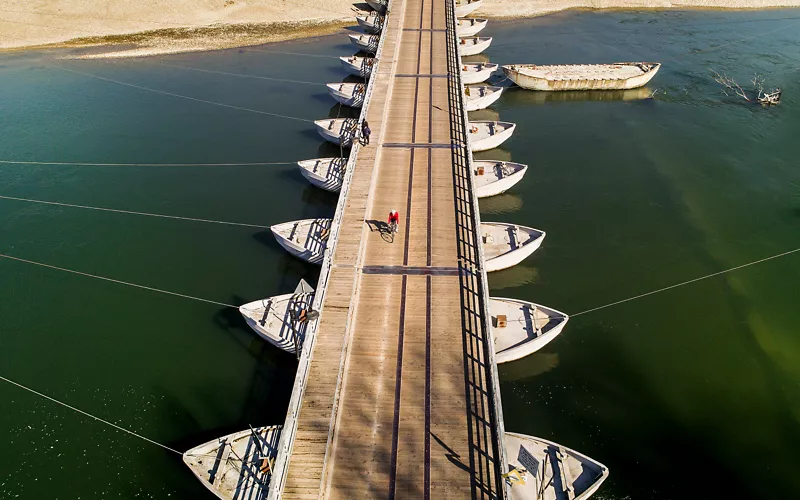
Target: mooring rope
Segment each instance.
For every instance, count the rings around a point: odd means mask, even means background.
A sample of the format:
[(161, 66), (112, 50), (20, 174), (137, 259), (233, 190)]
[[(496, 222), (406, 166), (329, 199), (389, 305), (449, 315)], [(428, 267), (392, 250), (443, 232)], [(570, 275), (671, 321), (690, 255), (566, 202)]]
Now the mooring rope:
[(78, 275), (102, 280), (128, 286), (193, 300), (232, 308), (238, 309), (238, 306), (207, 299), (192, 296), (180, 293), (165, 290), (110, 278), (69, 269), (13, 256), (4, 254), (0, 254), (0, 258), (2, 258), (38, 266), (70, 273)]
[(328, 58), (339, 59), (339, 56), (317, 54), (301, 53), (295, 52), (277, 51), (261, 49), (245, 48), (240, 48), (240, 50), (255, 52), (267, 53), (281, 55), (288, 55), (309, 57), (320, 58)]
[(89, 413), (37, 391), (0, 375), (0, 379), (10, 384), (69, 409), (83, 415), (121, 431), (155, 445), (172, 452), (183, 455), (183, 453), (175, 449), (150, 439), (135, 432)]
[(288, 79), (269, 77), (257, 75), (252, 75), (239, 73), (235, 73), (213, 70), (192, 67), (180, 65), (168, 64), (163, 62), (159, 62), (160, 65), (176, 68), (201, 72), (246, 78), (260, 79), (265, 80), (290, 83), (306, 84), (309, 85), (325, 86), (325, 83), (304, 81)]
[(717, 276), (747, 267), (789, 255), (800, 251), (800, 247), (792, 250), (764, 258), (734, 267), (679, 283), (614, 302), (579, 312), (574, 314), (570, 314), (570, 317), (574, 317), (628, 302), (641, 298), (659, 293), (686, 285)]
[(313, 123), (313, 120), (274, 113), (222, 103), (192, 97), (142, 86), (117, 80), (67, 68), (57, 65), (51, 65), (50, 66), (65, 71), (83, 75), (89, 77), (130, 87), (151, 92), (213, 105), (233, 109), (293, 120), (298, 121)]
[(42, 165), (75, 166), (106, 166), (121, 167), (125, 166), (138, 167), (211, 167), (234, 166), (261, 166), (284, 165), (293, 165), (297, 162), (259, 162), (237, 163), (101, 163), (79, 162), (57, 162), (35, 161), (5, 160), (0, 160), (0, 164)]
[(0, 199), (49, 205), (109, 212), (172, 219), (208, 223), (265, 229), (269, 229), (269, 226), (245, 223), (194, 218), (161, 214), (115, 209), (100, 207), (72, 204), (42, 200), (15, 197), (0, 195)]

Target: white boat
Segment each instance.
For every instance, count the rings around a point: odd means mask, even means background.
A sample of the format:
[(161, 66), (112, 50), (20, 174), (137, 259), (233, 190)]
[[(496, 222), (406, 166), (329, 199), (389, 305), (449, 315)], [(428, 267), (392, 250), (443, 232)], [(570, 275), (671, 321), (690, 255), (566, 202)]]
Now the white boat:
[(334, 99), (341, 104), (349, 107), (360, 108), (362, 107), (366, 93), (366, 84), (362, 83), (329, 83), (327, 86), (329, 92)]
[(511, 137), (517, 125), (509, 122), (491, 121), (470, 121), (468, 130), (470, 134), (471, 148), (473, 152), (485, 151), (497, 147)]
[(474, 36), (485, 28), (488, 23), (488, 19), (465, 18), (467, 19), (458, 19), (456, 28), (457, 36), (462, 37), (467, 37)]
[(318, 120), (314, 122), (317, 127), (318, 133), (326, 140), (340, 146), (350, 148), (358, 132), (358, 121), (354, 118), (330, 118), (328, 119)]
[(380, 36), (372, 34), (348, 34), (350, 42), (363, 51), (369, 53), (376, 53), (380, 40)]
[(498, 100), (502, 94), (504, 88), (495, 86), (466, 86), (465, 91), (466, 103), (467, 111), (475, 111), (487, 108), (489, 106)]
[(270, 228), (279, 244), (292, 255), (310, 263), (321, 265), (327, 245), (327, 241), (330, 234), (332, 219), (320, 218), (318, 219), (307, 219), (278, 224), (274, 225)]
[(335, 158), (320, 158), (301, 161), (297, 162), (302, 175), (312, 184), (324, 190), (335, 192), (339, 192), (343, 184), (343, 180), (348, 159), (339, 157)]
[(568, 320), (568, 316), (563, 313), (535, 303), (515, 299), (491, 297), (489, 303), (489, 309), (491, 317), (491, 327), (494, 339), (497, 364), (516, 360), (529, 355), (539, 350), (561, 333)]
[(214, 440), (191, 449), (183, 454), (183, 461), (200, 481), (215, 495), (221, 500), (248, 499), (263, 499), (267, 497), (274, 461), (277, 455), (279, 440), (282, 426), (262, 427), (234, 433)]
[(481, 53), (489, 47), (492, 41), (492, 37), (469, 37), (465, 38), (460, 38), (459, 43), (459, 52), (462, 57), (477, 55)]
[(372, 70), (377, 58), (369, 57), (363, 57), (353, 55), (355, 56), (346, 56), (340, 57), (341, 64), (347, 72), (353, 75), (367, 79), (371, 76)]
[(527, 170), (527, 165), (517, 163), (501, 161), (472, 161), (474, 175), (473, 175), (475, 191), (478, 198), (484, 198), (498, 195), (505, 192), (516, 184), (521, 181)]
[(608, 477), (609, 471), (604, 465), (582, 454), (553, 442), (519, 433), (504, 432), (504, 440), (510, 473), (508, 477), (520, 477), (524, 480), (511, 480), (510, 500), (587, 500)]
[(298, 286), (293, 293), (285, 294), (271, 297), (244, 304), (238, 308), (250, 327), (260, 336), (274, 345), (285, 351), (297, 354), (297, 347), (303, 345), (315, 290), (302, 279)]
[(546, 235), (545, 232), (532, 228), (513, 224), (494, 222), (481, 222), (481, 236), (485, 259), (485, 267), (487, 272), (497, 271), (511, 267), (521, 262), (529, 256), (540, 247)]
[(482, 0), (462, 0), (455, 3), (455, 15), (459, 18), (464, 17), (468, 15), (478, 9), (482, 3)]
[(366, 0), (366, 3), (374, 10), (380, 14), (385, 14), (387, 7), (387, 3), (383, 1), (379, 0)]
[(382, 29), (384, 20), (384, 16), (382, 16), (374, 13), (366, 16), (357, 16), (356, 18), (358, 25), (362, 27), (366, 32), (371, 33), (380, 33)]
[(461, 72), (462, 83), (466, 85), (471, 84), (477, 84), (485, 81), (499, 68), (498, 64), (488, 63), (470, 63), (462, 65)]
[(542, 65), (520, 64), (503, 66), (503, 70), (506, 76), (520, 87), (531, 90), (548, 91), (581, 90), (620, 90), (637, 88), (646, 84), (653, 78), (660, 68), (661, 63), (633, 62), (626, 63), (579, 65)]

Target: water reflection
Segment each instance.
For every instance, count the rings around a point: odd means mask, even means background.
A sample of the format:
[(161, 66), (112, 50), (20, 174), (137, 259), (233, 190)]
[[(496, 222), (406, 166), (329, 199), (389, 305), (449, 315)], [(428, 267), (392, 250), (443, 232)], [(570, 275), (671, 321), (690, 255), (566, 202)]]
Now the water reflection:
[(505, 106), (518, 106), (536, 104), (596, 101), (631, 101), (648, 99), (652, 97), (654, 90), (647, 87), (625, 90), (567, 91), (560, 92), (530, 91), (514, 86), (505, 90), (503, 97)]
[(532, 284), (537, 282), (539, 277), (538, 268), (532, 267), (528, 267), (523, 264), (520, 264), (511, 268), (488, 274), (490, 293), (499, 290), (519, 287), (528, 284)]
[(559, 355), (556, 353), (544, 353), (538, 352), (514, 362), (505, 363), (498, 365), (499, 374), (501, 382), (515, 381), (532, 378), (552, 370), (558, 366), (559, 362)]
[(510, 213), (520, 210), (523, 205), (523, 201), (521, 197), (515, 194), (504, 193), (499, 195), (480, 199), (479, 204), (481, 216), (488, 215), (494, 215)]

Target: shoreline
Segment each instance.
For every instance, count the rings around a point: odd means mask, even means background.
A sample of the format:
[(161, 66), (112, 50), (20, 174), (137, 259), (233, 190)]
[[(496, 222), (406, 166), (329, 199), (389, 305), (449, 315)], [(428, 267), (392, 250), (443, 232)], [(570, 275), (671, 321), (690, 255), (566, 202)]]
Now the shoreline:
[[(253, 13), (233, 17), (229, 21), (206, 24), (171, 25), (166, 28), (130, 30), (119, 29), (120, 33), (85, 35), (90, 29), (80, 30), (83, 36), (73, 36), (78, 29), (73, 26), (50, 27), (65, 30), (65, 40), (45, 41), (14, 45), (7, 43), (8, 33), (0, 33), (0, 54), (28, 50), (79, 49), (78, 53), (63, 56), (62, 59), (118, 59), (250, 47), (264, 44), (333, 34), (353, 25), (354, 10), (340, 16), (319, 17), (304, 20), (296, 5), (294, 11), (281, 13), (279, 17), (293, 18), (289, 20), (272, 20), (259, 11), (260, 17), (269, 19), (264, 22), (252, 22)], [(484, 0), (488, 2), (471, 16), (500, 20), (522, 20), (571, 10), (588, 11), (615, 10), (717, 10), (732, 11), (765, 10), (800, 7), (800, 0), (680, 0), (676, 2), (658, 0)], [(318, 0), (322, 4), (341, 11), (344, 6), (353, 7), (349, 0)], [(355, 4), (362, 8), (366, 4)]]

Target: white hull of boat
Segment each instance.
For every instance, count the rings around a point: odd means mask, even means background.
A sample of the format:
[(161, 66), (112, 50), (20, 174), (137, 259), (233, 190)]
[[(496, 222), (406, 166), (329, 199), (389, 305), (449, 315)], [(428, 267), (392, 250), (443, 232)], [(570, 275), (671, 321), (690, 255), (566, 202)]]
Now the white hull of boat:
[(488, 23), (488, 19), (481, 19), (470, 18), (459, 20), (456, 29), (458, 37), (469, 37), (474, 36), (485, 28)]
[(510, 490), (510, 500), (553, 500), (562, 499), (585, 500), (595, 493), (602, 483), (607, 479), (609, 472), (605, 466), (580, 453), (547, 440), (517, 433), (505, 432), (504, 439), (510, 470), (526, 470), (524, 483), (514, 483)]
[(363, 104), (366, 92), (366, 85), (362, 83), (329, 83), (327, 86), (329, 92), (336, 101), (345, 106), (356, 108), (361, 108)]
[(539, 248), (546, 236), (545, 232), (532, 228), (512, 224), (493, 222), (482, 222), (481, 227), (481, 236), (485, 259), (485, 268), (487, 272), (497, 271), (515, 266), (527, 258)]
[(367, 79), (370, 78), (375, 59), (373, 58), (367, 58), (355, 56), (348, 57), (340, 57), (341, 64), (349, 74)]
[[(568, 316), (558, 311), (530, 302), (508, 298), (490, 297), (489, 308), (492, 323), (491, 327), (495, 343), (496, 363), (500, 364), (520, 359), (537, 351), (557, 337), (563, 330), (568, 320)], [(505, 323), (504, 327), (501, 323), (501, 317)]]
[[(625, 90), (641, 87), (648, 83), (656, 74), (660, 68), (660, 63), (617, 63), (612, 65), (565, 65), (557, 66), (511, 65), (503, 66), (503, 70), (506, 76), (520, 87), (531, 90), (544, 91), (608, 90)], [(600, 67), (604, 70), (594, 70)]]
[(482, 0), (469, 0), (471, 1), (458, 3), (455, 6), (455, 13), (458, 18), (464, 17), (470, 14), (479, 8), (482, 3)]
[(459, 52), (462, 57), (477, 55), (483, 52), (492, 44), (492, 37), (470, 37), (468, 38), (461, 38), (459, 42)]
[(347, 158), (320, 158), (316, 159), (298, 161), (301, 173), (311, 184), (322, 189), (333, 192), (339, 192), (343, 184), (343, 180), (347, 162)]
[(487, 108), (500, 98), (504, 89), (503, 87), (483, 86), (478, 86), (474, 87), (466, 87), (466, 103), (467, 111), (476, 111)]
[(358, 25), (362, 27), (366, 32), (374, 34), (380, 33), (382, 29), (382, 19), (377, 16), (372, 15), (370, 16), (360, 16), (356, 17)]
[(318, 133), (326, 140), (337, 145), (348, 148), (351, 147), (353, 141), (356, 136), (358, 124), (356, 119), (348, 118), (344, 119), (330, 119), (318, 120), (314, 122), (317, 128)]
[(300, 259), (313, 264), (321, 265), (327, 245), (327, 239), (329, 235), (332, 219), (306, 219), (273, 225), (270, 228), (279, 244), (292, 255)]
[(465, 85), (482, 83), (489, 79), (493, 73), (500, 67), (496, 64), (490, 63), (476, 63), (474, 64), (466, 64), (462, 65), (461, 78), (462, 76), (462, 83)]
[[(485, 198), (502, 194), (521, 181), (527, 170), (527, 165), (517, 163), (497, 161), (473, 161), (474, 183), (477, 198)], [(482, 168), (484, 173), (480, 174)]]
[(313, 293), (291, 293), (271, 297), (248, 303), (239, 307), (240, 312), (250, 327), (260, 336), (280, 349), (295, 354), (297, 345), (302, 345), (305, 338), (307, 321), (300, 320), (302, 311), (310, 312), (313, 299)]
[(362, 34), (360, 35), (350, 34), (349, 37), (351, 43), (361, 50), (368, 53), (373, 53), (376, 51), (379, 44), (379, 35), (372, 35)]
[(366, 2), (371, 8), (377, 12), (382, 15), (385, 14), (387, 7), (386, 3), (376, 0), (366, 0)]
[(484, 151), (496, 148), (511, 137), (516, 127), (516, 124), (505, 122), (483, 121), (471, 121), (469, 130), (471, 142), (471, 150), (474, 152)]
[[(262, 427), (230, 434), (191, 449), (183, 454), (183, 460), (197, 478), (215, 495), (222, 500), (230, 500), (246, 498), (260, 499), (267, 497), (269, 480), (271, 476), (271, 468), (277, 455), (278, 447), (282, 426)], [(268, 460), (269, 468), (265, 465)], [(243, 463), (249, 464), (246, 468)]]

